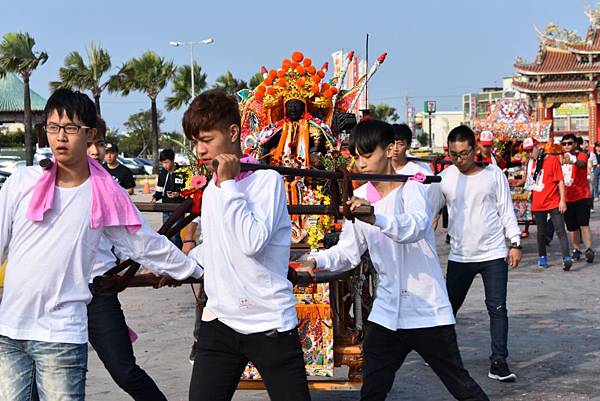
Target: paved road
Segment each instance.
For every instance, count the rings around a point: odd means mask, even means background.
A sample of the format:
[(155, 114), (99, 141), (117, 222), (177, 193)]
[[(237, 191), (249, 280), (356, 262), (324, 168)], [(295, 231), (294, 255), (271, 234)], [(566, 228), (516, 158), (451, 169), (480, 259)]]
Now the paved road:
[[(466, 367), (493, 400), (564, 401), (600, 401), (600, 263), (588, 264), (579, 261), (569, 273), (562, 272), (556, 240), (549, 248), (550, 270), (541, 272), (536, 266), (536, 249), (534, 238), (524, 241), (525, 258), (520, 268), (510, 272), (508, 305), (510, 320), (509, 347), (510, 354), (509, 362), (520, 378), (515, 384), (503, 384), (488, 379), (489, 330), (488, 319), (483, 300), (483, 286), (479, 277), (475, 282), (458, 317), (457, 328), (459, 344)], [(134, 346), (138, 362), (154, 378), (171, 401), (186, 400), (191, 368), (187, 360), (192, 340), (192, 330), (194, 315), (192, 294), (189, 286), (175, 289), (129, 289), (120, 296), (129, 323), (141, 336)], [(393, 391), (387, 399), (393, 401), (440, 401), (452, 399), (427, 365), (413, 352), (397, 374)], [(88, 379), (88, 399), (94, 401), (126, 401), (131, 400), (112, 381), (92, 350), (90, 357)], [(313, 393), (313, 401), (347, 401), (358, 400), (358, 393)], [(268, 400), (266, 393), (261, 391), (238, 391), (234, 399), (238, 401)], [(600, 238), (600, 217), (593, 216), (592, 226), (595, 240)], [(440, 244), (439, 249), (442, 265), (446, 264), (447, 246)], [(152, 215), (151, 220), (155, 225), (159, 219)], [(532, 238), (536, 231), (534, 226), (531, 230)]]

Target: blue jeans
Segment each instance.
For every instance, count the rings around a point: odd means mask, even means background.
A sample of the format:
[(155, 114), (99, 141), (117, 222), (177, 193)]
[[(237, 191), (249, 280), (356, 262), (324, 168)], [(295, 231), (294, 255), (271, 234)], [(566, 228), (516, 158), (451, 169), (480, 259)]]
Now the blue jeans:
[(33, 387), (37, 387), (40, 401), (83, 401), (85, 397), (85, 383), (88, 357), (87, 344), (77, 344), (59, 343), (24, 340), (15, 340), (0, 335), (0, 399), (14, 401), (30, 401), (32, 397)]
[(490, 319), (491, 349), (492, 349), (491, 360), (505, 360), (508, 356), (507, 344), (508, 330), (508, 322), (506, 302), (507, 294), (508, 266), (507, 261), (503, 258), (488, 261), (471, 263), (463, 263), (448, 261), (447, 277), (446, 282), (449, 297), (455, 316), (462, 305), (475, 276), (481, 274), (483, 281), (485, 293), (485, 302)]
[(592, 193), (593, 191), (592, 197), (595, 198), (593, 199), (600, 198), (600, 167), (594, 167), (593, 171), (592, 184)]

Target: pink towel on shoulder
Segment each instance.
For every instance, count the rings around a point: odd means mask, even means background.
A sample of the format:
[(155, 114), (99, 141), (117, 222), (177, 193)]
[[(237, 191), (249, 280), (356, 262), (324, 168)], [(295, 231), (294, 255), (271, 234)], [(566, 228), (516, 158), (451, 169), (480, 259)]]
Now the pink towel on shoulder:
[[(126, 226), (130, 233), (134, 234), (141, 226), (141, 221), (128, 193), (121, 188), (104, 168), (94, 160), (88, 157), (88, 162), (92, 187), (92, 211), (90, 224), (91, 228), (97, 228), (113, 226)], [(53, 161), (52, 167), (44, 172), (37, 183), (31, 200), (29, 204), (26, 216), (30, 221), (43, 221), (45, 212), (53, 207), (54, 191), (56, 182), (57, 164)]]

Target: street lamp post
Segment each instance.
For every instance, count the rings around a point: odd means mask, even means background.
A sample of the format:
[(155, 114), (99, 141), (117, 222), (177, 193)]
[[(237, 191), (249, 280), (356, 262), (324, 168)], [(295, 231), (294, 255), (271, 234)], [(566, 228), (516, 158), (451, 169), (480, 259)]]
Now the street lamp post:
[(183, 45), (189, 45), (190, 51), (190, 57), (191, 79), (191, 87), (192, 101), (195, 97), (195, 90), (194, 69), (193, 46), (202, 44), (207, 45), (215, 42), (213, 38), (209, 38), (199, 41), (191, 41), (187, 42), (173, 41), (169, 42), (170, 45), (177, 47)]
[[(187, 41), (189, 42), (174, 41), (168, 42), (172, 46), (178, 47), (182, 45), (189, 45), (190, 51), (190, 61), (191, 83), (191, 100), (195, 99), (195, 90), (194, 67), (193, 46), (197, 44), (200, 45), (200, 44), (207, 45), (212, 44), (215, 40), (212, 38), (208, 38), (200, 41)], [(185, 145), (186, 143), (185, 134), (183, 140)]]

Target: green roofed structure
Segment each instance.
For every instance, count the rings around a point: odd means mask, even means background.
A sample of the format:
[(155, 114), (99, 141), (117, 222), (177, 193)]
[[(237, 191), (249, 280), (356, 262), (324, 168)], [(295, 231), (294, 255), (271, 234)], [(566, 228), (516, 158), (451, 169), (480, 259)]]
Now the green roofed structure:
[[(23, 123), (24, 119), (24, 84), (20, 78), (14, 73), (7, 73), (4, 78), (0, 78), (0, 124), (7, 123)], [(42, 122), (43, 116), (43, 111), (46, 103), (46, 99), (30, 89), (30, 93), (33, 125)]]

